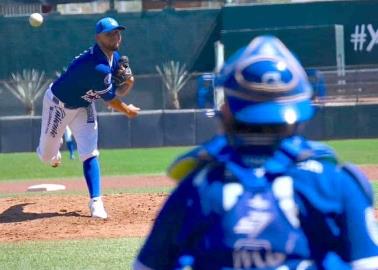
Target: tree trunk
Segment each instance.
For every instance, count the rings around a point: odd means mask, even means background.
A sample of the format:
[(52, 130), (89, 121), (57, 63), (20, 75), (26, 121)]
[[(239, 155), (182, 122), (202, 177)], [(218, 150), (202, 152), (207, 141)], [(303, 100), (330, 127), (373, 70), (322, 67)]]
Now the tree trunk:
[(109, 9), (110, 11), (114, 11), (115, 9), (115, 1), (113, 0), (109, 0)]
[(180, 104), (178, 94), (177, 92), (170, 92), (169, 95), (169, 105), (168, 109), (180, 109)]
[(29, 103), (31, 104), (25, 104), (25, 111), (26, 115), (34, 116), (35, 114), (35, 108), (34, 103)]

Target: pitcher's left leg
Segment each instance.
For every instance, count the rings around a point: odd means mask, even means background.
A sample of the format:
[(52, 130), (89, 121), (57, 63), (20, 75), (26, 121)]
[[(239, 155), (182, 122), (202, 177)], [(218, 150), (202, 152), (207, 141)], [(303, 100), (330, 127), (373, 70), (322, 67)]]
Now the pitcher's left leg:
[(91, 216), (97, 218), (103, 218), (103, 219), (107, 218), (107, 214), (104, 207), (101, 196), (101, 181), (99, 161), (97, 156), (89, 158), (83, 162), (83, 166), (84, 174), (87, 184), (90, 196), (89, 209), (90, 207)]
[(87, 185), (90, 197), (90, 201), (89, 205), (92, 217), (103, 218), (107, 218), (107, 214), (104, 208), (101, 197), (102, 193), (101, 188), (101, 174), (98, 158), (99, 153), (97, 147), (98, 133), (96, 112), (93, 104), (85, 109), (83, 108), (75, 119), (70, 124), (73, 134), (76, 140), (78, 153), (81, 161), (83, 162), (83, 170)]

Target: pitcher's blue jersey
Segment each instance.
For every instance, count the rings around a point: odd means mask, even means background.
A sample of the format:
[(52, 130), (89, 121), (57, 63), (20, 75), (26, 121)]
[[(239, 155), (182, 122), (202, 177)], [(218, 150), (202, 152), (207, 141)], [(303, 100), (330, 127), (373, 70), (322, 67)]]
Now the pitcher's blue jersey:
[(51, 88), (54, 95), (61, 101), (70, 107), (74, 108), (83, 107), (87, 107), (92, 102), (100, 98), (102, 98), (107, 101), (112, 100), (115, 96), (115, 90), (111, 80), (112, 73), (114, 73), (117, 68), (117, 63), (120, 57), (118, 52), (113, 52), (113, 60), (110, 66), (107, 58), (97, 44), (96, 44), (75, 58), (68, 68), (53, 84)]
[(176, 163), (193, 158), (197, 160), (196, 166), (185, 178), (171, 195), (161, 211), (151, 232), (139, 254), (137, 260), (144, 265), (155, 270), (174, 269), (181, 256), (188, 255), (194, 258), (193, 269), (207, 270), (224, 269), (258, 269), (269, 270), (280, 269), (291, 270), (304, 269), (308, 270), (321, 269), (378, 269), (378, 233), (375, 227), (372, 200), (372, 191), (368, 182), (355, 167), (338, 164), (332, 152), (326, 146), (316, 143), (310, 142), (300, 137), (289, 138), (283, 141), (281, 146), (273, 155), (264, 149), (242, 152), (235, 151), (225, 143), (225, 138), (221, 136), (180, 158)]

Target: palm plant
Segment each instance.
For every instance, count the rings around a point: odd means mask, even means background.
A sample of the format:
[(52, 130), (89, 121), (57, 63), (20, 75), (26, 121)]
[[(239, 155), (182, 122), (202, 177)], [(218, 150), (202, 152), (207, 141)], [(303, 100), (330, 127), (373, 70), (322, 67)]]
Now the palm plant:
[(68, 70), (67, 69), (66, 67), (63, 67), (61, 71), (55, 71), (56, 78), (58, 78), (64, 73)]
[(29, 70), (24, 69), (21, 73), (11, 73), (11, 80), (8, 82), (4, 81), (2, 83), (6, 89), (12, 93), (15, 97), (23, 103), (27, 115), (35, 115), (35, 103), (37, 99), (41, 96), (46, 89), (51, 80), (45, 79), (45, 72), (41, 72), (37, 70), (33, 69)]
[(188, 71), (186, 69), (186, 64), (180, 65), (179, 62), (172, 61), (167, 62), (163, 63), (162, 67), (156, 66), (157, 71), (161, 77), (168, 94), (167, 99), (168, 97), (168, 109), (180, 109), (180, 104), (178, 96), (179, 91), (180, 91), (190, 78)]

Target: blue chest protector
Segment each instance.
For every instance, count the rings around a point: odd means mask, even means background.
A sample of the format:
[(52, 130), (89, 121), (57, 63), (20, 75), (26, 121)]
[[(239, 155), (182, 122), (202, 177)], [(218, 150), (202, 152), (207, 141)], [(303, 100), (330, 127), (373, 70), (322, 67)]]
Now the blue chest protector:
[[(192, 254), (195, 258), (195, 269), (275, 269), (280, 266), (286, 266), (291, 269), (322, 269), (321, 263), (328, 252), (321, 250), (321, 245), (329, 243), (310, 240), (316, 244), (309, 244), (308, 231), (312, 231), (310, 220), (313, 215), (312, 211), (321, 215), (329, 213), (337, 213), (342, 211), (342, 204), (337, 196), (332, 196), (332, 187), (327, 180), (327, 167), (338, 167), (336, 158), (332, 150), (323, 144), (308, 141), (300, 137), (293, 137), (283, 140), (280, 146), (273, 156), (267, 159), (262, 167), (254, 168), (247, 166), (233, 148), (229, 147), (224, 136), (218, 137), (180, 158), (170, 167), (170, 173), (182, 161), (195, 160), (191, 169), (179, 175), (186, 175), (186, 181), (191, 182), (195, 190), (191, 207), (193, 212), (187, 216), (178, 239), (186, 244), (182, 249), (181, 254)], [(319, 232), (331, 242), (338, 236), (337, 224), (327, 223), (327, 218), (317, 221), (320, 228)], [(345, 171), (353, 176), (368, 198), (372, 198), (371, 188), (352, 166), (347, 166)], [(313, 186), (320, 187), (321, 192), (312, 191)], [(332, 269), (349, 269), (338, 266), (334, 264)]]

